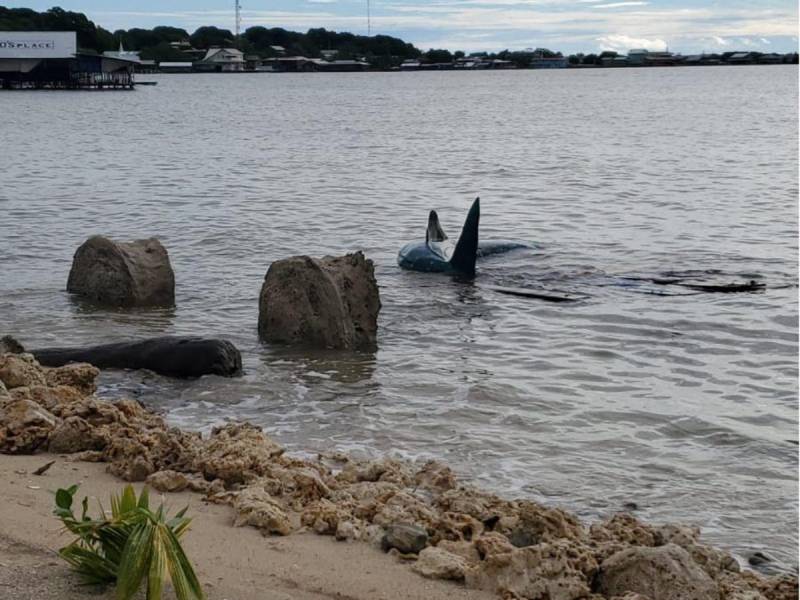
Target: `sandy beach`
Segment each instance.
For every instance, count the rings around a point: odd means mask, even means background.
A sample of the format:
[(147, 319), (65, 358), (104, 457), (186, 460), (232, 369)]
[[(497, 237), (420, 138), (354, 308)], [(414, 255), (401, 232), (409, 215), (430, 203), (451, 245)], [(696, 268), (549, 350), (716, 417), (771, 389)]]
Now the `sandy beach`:
[[(363, 543), (344, 543), (311, 533), (280, 537), (264, 537), (257, 530), (247, 527), (232, 529), (233, 513), (230, 507), (206, 503), (198, 494), (182, 492), (164, 495), (164, 500), (174, 510), (189, 504), (193, 523), (185, 539), (186, 552), (196, 564), (198, 576), (204, 585), (209, 599), (248, 600), (318, 600), (329, 599), (372, 600), (415, 599), (446, 600), (456, 597), (468, 600), (493, 599), (492, 594), (446, 582), (425, 579), (410, 571), (407, 566)], [(120, 491), (121, 481), (105, 471), (105, 465), (70, 461), (65, 456), (38, 454), (33, 456), (0, 456), (0, 479), (4, 490), (0, 510), (0, 594), (3, 598), (19, 600), (59, 599), (72, 600), (113, 598), (113, 590), (98, 594), (97, 590), (83, 588), (55, 552), (70, 540), (69, 534), (62, 534), (59, 521), (52, 515), (54, 490), (80, 483), (79, 496), (88, 495), (93, 503), (99, 498), (107, 507), (109, 495)], [(43, 476), (36, 476), (31, 473), (51, 460), (57, 461)]]

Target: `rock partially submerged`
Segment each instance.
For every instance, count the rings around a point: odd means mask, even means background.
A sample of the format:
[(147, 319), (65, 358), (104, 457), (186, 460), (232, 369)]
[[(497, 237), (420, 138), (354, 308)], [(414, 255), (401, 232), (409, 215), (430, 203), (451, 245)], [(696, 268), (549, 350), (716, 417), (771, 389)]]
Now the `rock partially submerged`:
[(207, 338), (166, 336), (137, 341), (115, 343), (81, 348), (58, 348), (40, 349), (31, 351), (42, 365), (55, 367), (77, 362), (86, 362), (100, 368), (135, 369), (147, 369), (163, 375), (182, 378), (192, 378), (210, 374), (231, 377), (241, 372), (242, 362), (240, 351), (228, 340)]
[(108, 463), (109, 471), (128, 481), (145, 481), (159, 491), (191, 490), (206, 494), (208, 501), (231, 505), (236, 525), (257, 527), (266, 535), (284, 535), (306, 530), (345, 541), (364, 541), (416, 562), (412, 568), (423, 576), (451, 580), (517, 600), (797, 600), (797, 577), (788, 575), (768, 577), (741, 569), (733, 556), (701, 543), (699, 529), (676, 525), (652, 526), (624, 513), (588, 527), (572, 514), (527, 500), (508, 500), (459, 483), (451, 470), (437, 461), (419, 465), (391, 459), (360, 461), (339, 454), (306, 461), (287, 456), (282, 447), (253, 425), (233, 422), (214, 429), (207, 438), (167, 426), (163, 419), (130, 400), (107, 402), (92, 395), (97, 370), (86, 364), (47, 369), (29, 355), (0, 354), (0, 452), (17, 453), (44, 450), (71, 454), (73, 459)]
[(363, 253), (358, 252), (341, 257), (326, 257), (321, 259), (299, 256), (273, 262), (270, 266), (260, 293), (258, 330), (261, 337), (267, 341), (288, 344), (299, 344), (320, 348), (355, 350), (372, 350), (376, 347), (378, 313), (381, 305), (372, 261), (364, 257)]
[(102, 236), (97, 235), (91, 237), (79, 247), (75, 253), (67, 284), (67, 290), (93, 302), (114, 307), (131, 307), (174, 306), (175, 278), (166, 250), (156, 237), (128, 242), (116, 242)]

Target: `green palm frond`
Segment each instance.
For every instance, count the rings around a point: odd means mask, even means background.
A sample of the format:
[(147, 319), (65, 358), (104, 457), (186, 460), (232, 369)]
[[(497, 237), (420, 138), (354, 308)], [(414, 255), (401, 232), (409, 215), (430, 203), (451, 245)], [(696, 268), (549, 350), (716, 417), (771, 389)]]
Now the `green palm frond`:
[(116, 600), (131, 600), (147, 578), (147, 600), (160, 600), (168, 574), (178, 600), (205, 600), (202, 588), (179, 540), (187, 530), (192, 519), (185, 516), (188, 506), (168, 519), (163, 504), (151, 511), (148, 489), (144, 488), (138, 498), (132, 486), (128, 484), (119, 495), (112, 495), (110, 499), (111, 513), (110, 518), (100, 506), (100, 518), (92, 519), (88, 514), (88, 499), (84, 497), (80, 519), (73, 514), (72, 503), (78, 486), (57, 490), (55, 513), (67, 530), (78, 536), (73, 542), (60, 550), (60, 554), (79, 575), (84, 583), (95, 584), (116, 583)]

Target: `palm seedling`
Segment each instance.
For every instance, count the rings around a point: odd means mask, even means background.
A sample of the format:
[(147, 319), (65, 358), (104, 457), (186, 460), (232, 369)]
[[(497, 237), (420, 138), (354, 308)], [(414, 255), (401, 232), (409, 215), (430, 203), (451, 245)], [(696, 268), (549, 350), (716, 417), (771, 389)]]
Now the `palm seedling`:
[(58, 552), (72, 567), (86, 584), (116, 584), (116, 600), (128, 600), (136, 594), (143, 582), (147, 580), (146, 600), (161, 600), (165, 579), (168, 574), (178, 600), (205, 600), (202, 588), (179, 541), (192, 520), (184, 516), (188, 507), (168, 519), (163, 504), (156, 511), (150, 510), (148, 489), (144, 488), (138, 498), (132, 486), (127, 485), (120, 496), (111, 495), (111, 515), (107, 514), (101, 505), (99, 518), (95, 519), (88, 515), (88, 498), (83, 498), (80, 518), (71, 510), (78, 485), (56, 491), (54, 513), (59, 517), (66, 529), (78, 537)]

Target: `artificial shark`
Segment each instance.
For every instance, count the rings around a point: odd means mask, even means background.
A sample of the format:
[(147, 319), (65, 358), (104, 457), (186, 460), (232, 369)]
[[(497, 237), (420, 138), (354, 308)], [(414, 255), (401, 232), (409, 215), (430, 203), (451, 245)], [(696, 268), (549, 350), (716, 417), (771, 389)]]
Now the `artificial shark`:
[(457, 242), (453, 243), (444, 232), (439, 222), (438, 216), (435, 210), (430, 210), (425, 242), (411, 242), (401, 249), (398, 256), (398, 264), (403, 268), (419, 271), (462, 274), (468, 276), (475, 276), (476, 258), (531, 246), (522, 243), (509, 241), (486, 241), (482, 243), (479, 239), (480, 199), (476, 198), (469, 211)]

